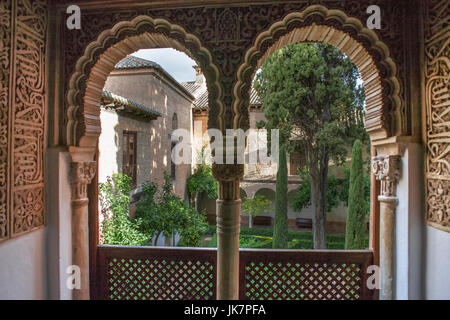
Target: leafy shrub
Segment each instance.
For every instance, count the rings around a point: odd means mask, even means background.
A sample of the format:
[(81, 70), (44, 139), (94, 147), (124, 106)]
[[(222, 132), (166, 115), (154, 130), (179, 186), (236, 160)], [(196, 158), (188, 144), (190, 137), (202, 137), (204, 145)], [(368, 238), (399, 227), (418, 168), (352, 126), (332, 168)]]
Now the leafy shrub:
[[(241, 228), (240, 238), (239, 242), (241, 248), (262, 248), (271, 249), (273, 240), (272, 235), (272, 229), (245, 228)], [(288, 234), (288, 249), (313, 249), (313, 236), (311, 232), (300, 232), (290, 231)], [(327, 235), (327, 248), (332, 249), (344, 249), (344, 242), (345, 240), (344, 235)], [(207, 247), (217, 247), (217, 234), (214, 234)], [(368, 245), (368, 237), (366, 241)]]
[(206, 163), (205, 147), (203, 147), (199, 155), (200, 164), (198, 164), (194, 170), (194, 173), (188, 178), (187, 183), (188, 192), (191, 194), (191, 198), (195, 198), (198, 194), (199, 195), (203, 193), (207, 194), (208, 198), (213, 199), (217, 198), (218, 185), (212, 174), (212, 166)]
[(171, 177), (165, 173), (164, 176), (165, 182), (159, 195), (157, 185), (151, 182), (144, 184), (142, 200), (137, 204), (136, 217), (142, 221), (141, 225), (141, 230), (147, 234), (151, 240), (154, 236), (154, 246), (162, 233), (166, 239), (175, 233), (179, 233), (181, 237), (180, 241), (183, 246), (199, 246), (203, 234), (207, 232), (208, 228), (205, 216), (199, 213), (188, 205), (181, 199), (172, 193), (172, 186)]
[(244, 213), (249, 215), (249, 227), (252, 228), (253, 224), (252, 222), (254, 217), (266, 211), (270, 208), (271, 201), (266, 197), (262, 195), (255, 195), (254, 198), (244, 198), (242, 205), (242, 208)]
[(111, 175), (113, 177), (107, 177), (106, 183), (99, 183), (99, 192), (101, 207), (101, 213), (103, 217), (102, 228), (103, 243), (114, 245), (133, 245), (131, 246), (145, 245), (148, 241), (148, 236), (140, 230), (141, 220), (137, 219), (133, 221), (129, 218), (130, 190), (130, 184), (131, 178), (124, 174), (119, 173)]

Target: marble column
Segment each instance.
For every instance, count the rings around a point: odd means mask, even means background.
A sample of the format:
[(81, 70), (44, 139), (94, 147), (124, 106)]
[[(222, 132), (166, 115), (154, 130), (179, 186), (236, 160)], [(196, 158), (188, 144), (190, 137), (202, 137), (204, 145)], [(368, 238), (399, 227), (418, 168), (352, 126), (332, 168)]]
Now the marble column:
[(394, 296), (394, 253), (395, 231), (395, 215), (398, 202), (397, 194), (397, 185), (400, 173), (400, 156), (394, 155), (385, 156), (384, 155), (372, 157), (372, 171), (377, 180), (381, 180), (381, 189), (378, 198), (380, 205), (380, 300), (392, 300)]
[(213, 174), (219, 183), (219, 187), (218, 198), (216, 207), (217, 217), (217, 229), (218, 241), (217, 245), (218, 249), (217, 254), (217, 300), (237, 300), (239, 297), (239, 246), (240, 218), (241, 202), (239, 188), (239, 184), (244, 172), (244, 164), (213, 164)]
[(71, 177), (72, 193), (71, 197), (72, 211), (72, 264), (80, 268), (81, 284), (79, 289), (74, 288), (72, 298), (75, 300), (89, 300), (89, 237), (88, 208), (88, 203), (87, 188), (95, 175), (96, 169), (96, 161), (84, 161), (82, 162), (71, 162)]

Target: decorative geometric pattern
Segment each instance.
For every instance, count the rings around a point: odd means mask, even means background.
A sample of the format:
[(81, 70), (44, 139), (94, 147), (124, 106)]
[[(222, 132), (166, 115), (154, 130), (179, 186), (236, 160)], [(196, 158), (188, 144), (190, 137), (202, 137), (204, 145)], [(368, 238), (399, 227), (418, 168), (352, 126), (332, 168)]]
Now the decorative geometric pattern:
[(45, 56), (47, 28), (47, 0), (22, 0), (12, 1), (0, 0), (0, 39), (0, 146), (0, 241), (32, 231), (44, 225), (44, 165), (46, 106), (46, 93)]
[(427, 141), (426, 171), (427, 187), (427, 220), (428, 224), (450, 233), (450, 104), (450, 27), (448, 23), (448, 18), (450, 14), (450, 3), (446, 0), (430, 0), (425, 3), (425, 78), (426, 137)]
[[(73, 106), (81, 105), (87, 83), (87, 78), (98, 57), (94, 56), (83, 68), (83, 77), (78, 77), (75, 90), (70, 82), (71, 76), (79, 72), (75, 67), (90, 43), (95, 42), (103, 32), (111, 29), (120, 22), (128, 21), (145, 16), (166, 21), (171, 25), (176, 25), (184, 28), (185, 32), (198, 38), (203, 49), (207, 50), (212, 61), (206, 61), (203, 56), (199, 56), (199, 47), (186, 43), (184, 35), (177, 34), (174, 38), (189, 50), (202, 67), (207, 66), (210, 70), (204, 70), (209, 84), (214, 83), (209, 89), (210, 97), (209, 127), (214, 128), (232, 127), (235, 122), (245, 127), (245, 121), (237, 118), (244, 111), (233, 107), (237, 71), (243, 66), (247, 50), (254, 44), (258, 36), (276, 22), (280, 21), (289, 14), (303, 11), (310, 6), (320, 5), (332, 10), (342, 11), (349, 17), (356, 18), (364, 23), (368, 17), (366, 10), (369, 5), (379, 5), (383, 14), (381, 30), (372, 30), (389, 49), (395, 68), (387, 68), (382, 62), (381, 54), (378, 49), (371, 48), (370, 40), (358, 39), (377, 63), (381, 79), (388, 79), (395, 77), (398, 81), (398, 102), (392, 102), (391, 91), (395, 89), (387, 85), (383, 89), (383, 107), (387, 109), (382, 115), (376, 114), (373, 121), (380, 125), (393, 126), (396, 134), (408, 134), (410, 130), (410, 114), (405, 107), (409, 105), (405, 71), (407, 47), (403, 41), (399, 41), (404, 36), (407, 1), (367, 0), (348, 0), (344, 1), (332, 0), (306, 0), (271, 3), (248, 3), (219, 6), (215, 5), (181, 6), (173, 8), (162, 8), (156, 5), (138, 5), (133, 7), (119, 6), (107, 10), (95, 5), (83, 10), (83, 28), (79, 30), (69, 30), (62, 25), (63, 52), (64, 96), (73, 89), (74, 94), (67, 99), (61, 123), (73, 125)], [(77, 115), (76, 130), (66, 137), (66, 125), (60, 126), (61, 140), (71, 145), (83, 135), (82, 109)], [(347, 26), (339, 26), (338, 20), (325, 21), (316, 14), (304, 21), (305, 25), (329, 23), (352, 36), (356, 36), (355, 31)], [(95, 55), (99, 55), (107, 49), (106, 45), (111, 46), (125, 37), (122, 35), (109, 41), (104, 47), (96, 51)], [(390, 113), (400, 113), (395, 125)], [(216, 83), (216, 76), (211, 70), (217, 70), (220, 83)], [(92, 122), (88, 125), (99, 127), (99, 123)], [(221, 103), (212, 104), (218, 97)], [(172, 36), (166, 29), (165, 35)], [(151, 33), (153, 29), (149, 27), (147, 31)]]
[(99, 279), (98, 298), (109, 300), (208, 300), (216, 298), (216, 251), (207, 249), (134, 247), (112, 246), (103, 245), (98, 247), (99, 253), (99, 260), (98, 269)]
[(185, 261), (137, 259), (120, 259), (114, 258), (109, 261), (108, 270), (109, 299), (119, 300), (206, 300), (214, 298), (213, 267), (210, 263), (202, 261)]
[[(375, 291), (367, 289), (367, 267), (373, 263), (373, 253), (369, 251), (349, 251), (265, 250), (240, 249), (239, 281), (239, 300), (339, 300), (373, 299)], [(98, 247), (99, 252), (98, 275), (99, 282), (95, 298), (110, 300), (204, 300), (216, 298), (217, 249), (130, 247), (102, 245)]]
[(12, 9), (11, 0), (0, 0), (0, 18), (1, 22), (0, 27), (0, 241), (9, 238), (9, 227), (8, 200), (9, 186), (8, 188), (9, 174), (8, 159), (9, 155), (8, 146), (9, 136), (8, 121), (9, 123), (10, 87), (10, 70), (11, 48), (11, 15)]
[(290, 262), (286, 263), (260, 262), (251, 262), (245, 266), (245, 298), (251, 300), (356, 300), (361, 298), (361, 278), (360, 273), (361, 269), (360, 265), (353, 264), (301, 263)]

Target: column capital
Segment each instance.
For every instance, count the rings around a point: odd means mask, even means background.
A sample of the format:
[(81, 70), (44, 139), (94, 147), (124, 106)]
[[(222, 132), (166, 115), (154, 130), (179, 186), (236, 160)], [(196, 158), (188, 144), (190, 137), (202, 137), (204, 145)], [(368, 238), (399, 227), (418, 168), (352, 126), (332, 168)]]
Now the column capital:
[(72, 202), (83, 202), (87, 201), (87, 187), (91, 182), (95, 175), (96, 171), (96, 161), (82, 161), (78, 162), (71, 162), (71, 173), (72, 195)]
[(242, 178), (244, 174), (244, 164), (219, 164), (213, 163), (212, 166), (212, 171), (214, 178), (220, 182), (223, 182), (237, 180), (243, 179)]
[(390, 203), (397, 203), (397, 199), (396, 194), (397, 184), (400, 177), (400, 155), (380, 155), (378, 156), (372, 157), (372, 171), (374, 175), (377, 180), (381, 181), (381, 188), (379, 198), (378, 196), (379, 201)]

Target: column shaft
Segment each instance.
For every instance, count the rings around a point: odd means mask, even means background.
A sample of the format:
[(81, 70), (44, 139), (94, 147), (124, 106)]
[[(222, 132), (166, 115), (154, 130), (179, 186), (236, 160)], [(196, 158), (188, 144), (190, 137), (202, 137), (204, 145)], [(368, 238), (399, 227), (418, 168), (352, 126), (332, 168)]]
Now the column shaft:
[(73, 289), (72, 299), (76, 300), (89, 300), (89, 239), (88, 232), (89, 228), (88, 223), (88, 203), (87, 199), (84, 201), (72, 201), (72, 208), (72, 263), (80, 268), (80, 289)]
[(394, 260), (395, 222), (395, 218), (396, 202), (380, 202), (380, 242), (381, 240), (380, 249), (380, 300), (393, 300), (393, 290), (394, 286), (393, 282), (394, 276)]
[(76, 300), (90, 300), (89, 287), (89, 224), (88, 205), (89, 201), (87, 195), (87, 187), (94, 177), (96, 170), (96, 162), (91, 161), (72, 162), (71, 174), (72, 196), (72, 264), (78, 267), (80, 271), (80, 288), (74, 288), (72, 294), (72, 298)]
[(217, 228), (218, 244), (217, 266), (218, 270), (217, 279), (217, 298), (220, 300), (237, 300), (239, 291), (239, 244), (240, 222), (240, 214), (241, 200), (219, 200), (217, 202)]

